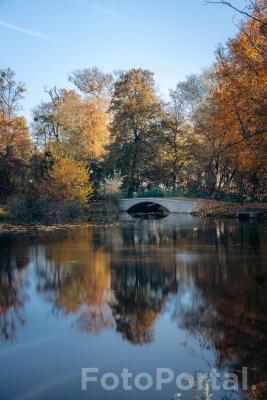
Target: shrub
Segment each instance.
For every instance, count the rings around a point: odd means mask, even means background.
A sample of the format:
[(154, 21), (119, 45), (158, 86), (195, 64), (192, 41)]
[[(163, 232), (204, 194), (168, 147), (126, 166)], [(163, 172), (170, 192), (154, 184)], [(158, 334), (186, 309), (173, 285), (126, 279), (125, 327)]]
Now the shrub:
[(88, 205), (88, 199), (92, 191), (92, 187), (89, 181), (88, 172), (87, 168), (70, 157), (56, 155), (53, 161), (45, 176), (32, 181), (30, 187), (25, 194), (18, 193), (7, 200), (7, 208), (13, 220), (20, 221), (57, 222), (68, 220), (76, 219), (85, 214), (84, 212)]
[(42, 197), (39, 198), (34, 201), (28, 200), (24, 197), (20, 195), (16, 195), (11, 197), (8, 201), (7, 205), (8, 213), (13, 220), (18, 221), (34, 222), (38, 221), (39, 222), (52, 223), (59, 222), (70, 221), (74, 219), (81, 218), (85, 215), (86, 208), (82, 206), (80, 202), (74, 200), (70, 201), (62, 200), (52, 200)]
[(6, 221), (10, 219), (10, 215), (8, 211), (5, 209), (0, 207), (0, 222)]
[(7, 200), (7, 208), (11, 216), (19, 220), (24, 219), (28, 219), (29, 215), (28, 216), (28, 211), (27, 202), (25, 197), (19, 194), (12, 196)]
[(72, 221), (72, 220), (83, 217), (85, 213), (86, 208), (82, 206), (80, 202), (74, 200), (70, 201), (71, 200), (54, 201), (41, 198), (31, 205), (31, 213), (32, 219), (51, 223), (56, 222)]
[(57, 156), (49, 174), (45, 179), (38, 184), (38, 190), (41, 196), (42, 197), (50, 201), (61, 202), (74, 202), (78, 205), (83, 207), (88, 205), (88, 199), (92, 192), (92, 186), (89, 181), (88, 170), (83, 164), (79, 163), (69, 156)]
[[(152, 189), (139, 190), (138, 192), (134, 193), (134, 197), (138, 198), (159, 197), (190, 198), (205, 199), (209, 199), (220, 200), (235, 203), (239, 201), (239, 195), (234, 193), (217, 192), (213, 194), (207, 191), (192, 190), (176, 189), (175, 190), (171, 189), (151, 188)], [(124, 193), (124, 197), (128, 197), (128, 193)]]
[(119, 172), (115, 171), (112, 175), (110, 175), (103, 179), (99, 186), (99, 190), (98, 190), (101, 197), (108, 200), (112, 200), (116, 201), (120, 198), (122, 193), (121, 190), (123, 183), (123, 178)]

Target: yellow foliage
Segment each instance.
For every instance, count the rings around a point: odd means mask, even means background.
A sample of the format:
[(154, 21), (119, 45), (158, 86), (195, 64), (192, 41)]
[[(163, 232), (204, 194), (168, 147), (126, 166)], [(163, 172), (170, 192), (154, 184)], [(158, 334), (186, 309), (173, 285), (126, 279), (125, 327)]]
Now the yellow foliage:
[(0, 155), (6, 156), (10, 155), (12, 158), (17, 159), (24, 161), (29, 158), (30, 150), (30, 139), (29, 132), (25, 118), (21, 117), (16, 117), (13, 119), (7, 120), (0, 114)]
[(86, 206), (90, 195), (92, 192), (92, 187), (89, 181), (88, 172), (87, 168), (83, 164), (79, 163), (69, 156), (56, 156), (54, 164), (48, 178), (40, 184), (39, 192), (45, 197), (57, 201), (77, 201), (82, 206)]
[(92, 102), (81, 100), (78, 95), (71, 91), (64, 91), (63, 99), (58, 106), (55, 115), (55, 121), (62, 126), (60, 141), (60, 146), (65, 148), (66, 151), (77, 159), (87, 160), (98, 159), (102, 157), (105, 153), (105, 148), (109, 142), (108, 119), (107, 114), (97, 107), (97, 105)]

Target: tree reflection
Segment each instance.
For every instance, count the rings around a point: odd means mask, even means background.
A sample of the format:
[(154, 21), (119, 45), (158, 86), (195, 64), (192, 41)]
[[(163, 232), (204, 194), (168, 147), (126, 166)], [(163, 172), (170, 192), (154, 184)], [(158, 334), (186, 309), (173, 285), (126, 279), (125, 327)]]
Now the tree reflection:
[[(234, 231), (231, 226), (228, 231), (217, 230), (215, 238), (220, 246), (216, 246), (216, 251), (214, 255), (210, 254), (208, 259), (196, 261), (193, 265), (188, 265), (187, 271), (192, 277), (193, 286), (187, 285), (184, 289), (189, 300), (185, 304), (181, 299), (185, 294), (177, 293), (173, 317), (181, 328), (186, 329), (200, 341), (200, 345), (208, 349), (212, 348), (217, 356), (217, 367), (240, 372), (243, 367), (250, 367), (250, 384), (256, 384), (258, 392), (253, 392), (254, 397), (266, 399), (267, 363), (267, 319), (265, 309), (267, 302), (266, 256), (263, 239), (261, 240), (257, 225), (251, 225), (245, 230), (243, 225), (238, 225), (238, 232)], [(237, 248), (233, 253), (231, 248), (231, 239)], [(188, 277), (184, 276), (183, 282), (188, 281)]]
[(137, 345), (147, 344), (153, 342), (154, 338), (154, 325), (159, 315), (163, 312), (168, 293), (176, 291), (176, 285), (175, 274), (171, 271), (162, 270), (155, 262), (152, 266), (150, 263), (139, 263), (134, 266), (125, 264), (120, 267), (116, 262), (116, 267), (112, 267), (113, 273), (113, 280), (112, 287), (116, 295), (116, 301), (113, 307), (113, 313), (115, 318), (117, 331), (121, 333), (123, 338)]
[(2, 253), (0, 257), (0, 340), (15, 340), (17, 335), (17, 330), (24, 325), (26, 322), (23, 311), (24, 305), (27, 299), (26, 289), (27, 285), (26, 273), (26, 269), (28, 262), (28, 257), (23, 246), (22, 248), (16, 246), (11, 240), (6, 239), (1, 241)]
[(36, 254), (36, 270), (38, 281), (38, 290), (48, 301), (52, 303), (55, 312), (61, 312), (65, 317), (75, 314), (76, 318), (74, 326), (88, 333), (96, 332), (100, 332), (101, 330), (114, 327), (114, 323), (112, 315), (110, 311), (110, 305), (114, 300), (111, 288), (111, 278), (109, 266), (109, 255), (92, 247), (92, 232), (88, 230), (83, 230), (79, 235), (74, 238), (72, 233), (65, 235), (64, 240), (60, 238), (38, 247)]
[(141, 257), (135, 254), (135, 266), (127, 265), (120, 253), (126, 247), (120, 230), (114, 230), (111, 238), (117, 237), (116, 246), (111, 253), (106, 245), (107, 241), (99, 241), (98, 233), (90, 230), (85, 230), (77, 236), (71, 234), (65, 235), (64, 240), (60, 239), (51, 240), (46, 244), (39, 245), (36, 251), (36, 271), (38, 279), (38, 291), (44, 296), (46, 300), (52, 303), (56, 313), (61, 312), (64, 316), (75, 315), (75, 327), (87, 333), (99, 332), (104, 329), (114, 328), (121, 334), (123, 338), (135, 344), (149, 343), (153, 341), (153, 328), (157, 318), (163, 310), (168, 293), (175, 291), (176, 285), (174, 270), (166, 271), (160, 265), (153, 262), (141, 261)]
[(0, 281), (0, 330), (3, 338), (14, 338), (17, 327), (25, 322), (21, 313), (25, 300), (26, 281), (24, 267), (27, 263), (25, 247), (34, 262), (35, 280), (38, 293), (51, 305), (56, 317), (70, 317), (73, 327), (87, 334), (100, 332), (107, 329), (116, 330), (122, 338), (135, 345), (146, 345), (154, 341), (156, 322), (166, 310), (172, 310), (172, 319), (183, 329), (199, 340), (200, 345), (216, 354), (218, 368), (240, 371), (243, 366), (252, 367), (251, 382), (257, 384), (261, 395), (265, 392), (263, 381), (267, 381), (267, 319), (265, 309), (267, 300), (266, 257), (264, 229), (260, 224), (242, 224), (234, 222), (189, 220), (189, 225), (183, 219), (180, 225), (148, 222), (143, 225), (118, 226), (111, 229), (87, 228), (40, 237), (30, 246), (20, 246), (18, 241), (15, 247), (5, 246), (10, 249), (1, 258)]

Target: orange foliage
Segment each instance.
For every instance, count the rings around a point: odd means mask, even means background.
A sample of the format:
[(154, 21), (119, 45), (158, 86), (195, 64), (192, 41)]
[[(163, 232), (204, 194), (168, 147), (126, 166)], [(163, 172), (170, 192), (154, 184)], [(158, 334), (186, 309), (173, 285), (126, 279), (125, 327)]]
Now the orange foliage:
[[(266, 165), (267, 143), (266, 139), (267, 127), (267, 71), (266, 67), (267, 59), (267, 44), (266, 35), (262, 33), (262, 24), (254, 20), (250, 20), (242, 25), (241, 30), (237, 37), (228, 41), (227, 50), (221, 49), (218, 50), (218, 61), (216, 65), (216, 75), (219, 85), (212, 95), (216, 110), (216, 114), (213, 120), (216, 133), (223, 141), (223, 149), (230, 150), (233, 146), (237, 146), (234, 152), (230, 152), (230, 156), (238, 163), (238, 168), (246, 172), (255, 171), (259, 170)], [(266, 8), (257, 7), (262, 10), (262, 15), (257, 15), (258, 18), (265, 20), (267, 16)], [(263, 1), (259, 1), (258, 6), (263, 5)]]

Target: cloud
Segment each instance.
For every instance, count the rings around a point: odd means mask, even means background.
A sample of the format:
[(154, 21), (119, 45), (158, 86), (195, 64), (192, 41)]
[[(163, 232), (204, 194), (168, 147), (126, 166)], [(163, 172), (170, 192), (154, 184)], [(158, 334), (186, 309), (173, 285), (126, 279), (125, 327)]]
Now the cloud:
[(86, 5), (97, 11), (113, 16), (117, 17), (122, 18), (122, 15), (116, 11), (114, 10), (98, 4), (93, 3), (87, 0), (73, 0), (74, 2)]
[(45, 40), (52, 41), (52, 40), (50, 37), (39, 32), (13, 24), (3, 20), (0, 20), (0, 27), (3, 27), (12, 30), (22, 33)]

